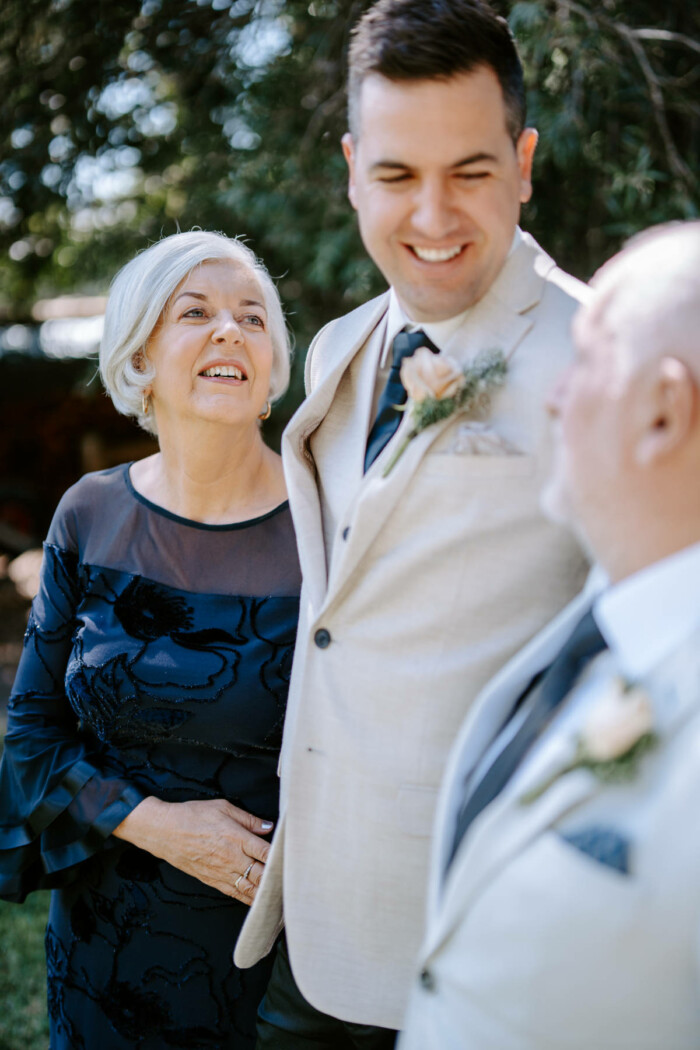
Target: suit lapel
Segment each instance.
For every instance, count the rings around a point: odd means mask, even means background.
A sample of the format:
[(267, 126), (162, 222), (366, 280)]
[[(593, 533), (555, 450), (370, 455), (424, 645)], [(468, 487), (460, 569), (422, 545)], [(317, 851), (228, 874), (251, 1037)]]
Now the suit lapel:
[[(336, 544), (332, 575), (329, 584), (328, 600), (336, 598), (353, 574), (359, 563), (390, 515), (416, 471), (426, 451), (450, 421), (448, 420), (427, 429), (412, 441), (387, 477), (383, 477), (383, 470), (396, 450), (404, 439), (409, 427), (409, 421), (404, 417), (396, 433), (383, 451), (360, 481), (348, 511), (348, 516), (351, 526), (348, 542), (341, 547)], [(359, 462), (363, 458), (365, 441), (359, 449)], [(356, 447), (354, 459), (358, 452)]]
[[(466, 850), (460, 849), (445, 881), (444, 872), (451, 850), (457, 815), (462, 803), (465, 782), (506, 722), (516, 701), (535, 676), (553, 661), (576, 624), (591, 604), (595, 592), (600, 586), (599, 580), (593, 575), (584, 590), (538, 635), (498, 673), (480, 696), (461, 730), (449, 760), (436, 814), (437, 833), (433, 844), (432, 873), (429, 895), (429, 909), (433, 918), (446, 914), (443, 897), (455, 879), (462, 886), (461, 861)], [(479, 856), (479, 871), (485, 866)], [(470, 843), (477, 827), (470, 831)]]
[(313, 464), (309, 457), (297, 453), (295, 440), (285, 432), (282, 443), (282, 452), (290, 505), (298, 549), (304, 587), (313, 607), (317, 607), (325, 590), (326, 578), (326, 563), (323, 539), (321, 509)]
[[(301, 566), (307, 592), (314, 608), (319, 607), (326, 589), (327, 572), (321, 508), (319, 497), (316, 468), (308, 446), (309, 437), (321, 425), (329, 410), (342, 377), (353, 359), (386, 312), (388, 296), (384, 295), (349, 315), (338, 320), (326, 336), (321, 332), (322, 344), (316, 352), (326, 354), (332, 359), (334, 346), (345, 347), (323, 374), (321, 365), (319, 383), (302, 404), (290, 421), (283, 435), (282, 451), (290, 498), (290, 505), (296, 533)], [(324, 339), (332, 339), (332, 345), (327, 345)]]
[(435, 920), (426, 952), (434, 952), (445, 939), (475, 898), (492, 883), (495, 876), (509, 861), (547, 828), (562, 818), (568, 811), (594, 796), (604, 786), (590, 770), (579, 769), (554, 782), (551, 788), (533, 803), (523, 804), (520, 800), (527, 791), (555, 776), (574, 756), (576, 744), (574, 734), (552, 733), (544, 746), (533, 759), (528, 759), (514, 779), (480, 816), (470, 830), (447, 873), (438, 907), (433, 907)]
[[(342, 377), (331, 407), (318, 430), (311, 436), (310, 447), (318, 472), (318, 487), (329, 516), (325, 531), (326, 546), (329, 557), (329, 591), (334, 590), (338, 561), (344, 556), (348, 543), (339, 539), (337, 532), (344, 529), (349, 510), (364, 483), (364, 460), (366, 439), (370, 426), (378, 366), (386, 335), (386, 325), (383, 320), (375, 328)], [(336, 535), (330, 535), (331, 527), (336, 530)]]
[[(570, 734), (551, 733), (544, 746), (533, 759), (528, 758), (513, 780), (484, 812), (470, 830), (466, 848), (459, 850), (445, 880), (442, 914), (445, 919), (460, 913), (491, 882), (498, 871), (516, 854), (520, 852), (534, 839), (571, 809), (593, 796), (603, 786), (597, 777), (588, 770), (578, 770), (556, 781), (542, 797), (529, 804), (523, 804), (520, 800), (525, 793), (555, 776), (574, 757), (576, 746), (575, 738)], [(449, 931), (449, 919), (443, 932)]]

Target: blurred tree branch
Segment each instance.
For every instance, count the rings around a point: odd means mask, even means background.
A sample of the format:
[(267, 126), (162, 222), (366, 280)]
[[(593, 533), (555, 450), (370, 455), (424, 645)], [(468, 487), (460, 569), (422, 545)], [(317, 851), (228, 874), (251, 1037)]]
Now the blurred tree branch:
[[(346, 174), (338, 142), (345, 129), (344, 58), (350, 30), (368, 0), (5, 0), (0, 35), (0, 232), (0, 309), (8, 320), (25, 318), (34, 300), (63, 291), (104, 292), (116, 268), (156, 237), (196, 225), (246, 236), (278, 280), (301, 347), (320, 324), (378, 291), (383, 283), (362, 248), (346, 193)], [(691, 90), (699, 75), (700, 9), (679, 0), (541, 0), (493, 0), (511, 22), (525, 66), (530, 120), (540, 131), (533, 201), (524, 210), (523, 223), (565, 267), (585, 278), (632, 233), (655, 222), (699, 215), (700, 107)]]
[[(658, 129), (663, 140), (670, 169), (687, 182), (690, 187), (697, 187), (697, 178), (690, 168), (681, 158), (670, 130), (666, 114), (666, 105), (661, 78), (658, 77), (646, 52), (640, 41), (647, 40), (678, 44), (700, 52), (700, 42), (694, 40), (685, 34), (663, 30), (647, 28), (634, 28), (622, 22), (611, 19), (598, 10), (594, 11), (572, 0), (562, 0), (562, 6), (583, 16), (589, 24), (604, 27), (620, 35), (628, 44), (636, 58), (648, 87), (649, 95)], [(673, 82), (666, 78), (667, 88)]]

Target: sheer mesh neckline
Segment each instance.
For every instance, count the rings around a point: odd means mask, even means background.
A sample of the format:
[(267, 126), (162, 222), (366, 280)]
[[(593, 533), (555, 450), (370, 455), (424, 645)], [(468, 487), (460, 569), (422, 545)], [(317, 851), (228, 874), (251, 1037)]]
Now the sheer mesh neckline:
[(289, 502), (286, 500), (270, 511), (260, 516), (240, 522), (217, 524), (205, 523), (178, 515), (151, 501), (137, 491), (133, 484), (130, 474), (130, 470), (134, 461), (123, 464), (123, 475), (127, 489), (135, 500), (153, 512), (182, 525), (203, 530), (220, 532), (225, 531), (232, 531), (249, 528), (272, 518), (289, 507)]

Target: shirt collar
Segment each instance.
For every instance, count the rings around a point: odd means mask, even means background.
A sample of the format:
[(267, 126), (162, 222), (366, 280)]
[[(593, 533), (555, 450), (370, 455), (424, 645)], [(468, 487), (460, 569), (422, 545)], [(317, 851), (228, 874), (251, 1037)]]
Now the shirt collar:
[[(385, 341), (379, 367), (384, 368), (388, 366), (391, 346), (396, 335), (405, 328), (411, 331), (422, 329), (435, 345), (442, 349), (448, 345), (451, 338), (464, 322), (470, 311), (471, 307), (454, 317), (434, 322), (420, 324), (410, 319), (400, 304), (395, 291), (392, 286), (390, 294)], [(517, 226), (507, 257), (510, 257), (522, 241), (522, 233)]]
[(700, 542), (655, 563), (605, 590), (593, 605), (594, 616), (606, 641), (618, 660), (622, 672), (633, 680), (643, 677), (673, 653), (700, 626), (700, 605), (698, 601), (700, 590)]
[(436, 346), (443, 348), (448, 344), (451, 337), (463, 323), (469, 309), (452, 318), (430, 323), (420, 323), (412, 321), (406, 314), (399, 302), (393, 287), (390, 293), (386, 335), (380, 367), (388, 364), (392, 343), (397, 334), (404, 329), (410, 331), (423, 330)]

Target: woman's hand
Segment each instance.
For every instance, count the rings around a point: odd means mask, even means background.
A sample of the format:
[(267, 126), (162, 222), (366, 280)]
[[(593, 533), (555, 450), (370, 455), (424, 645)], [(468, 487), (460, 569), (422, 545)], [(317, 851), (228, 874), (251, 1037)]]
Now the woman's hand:
[(168, 803), (154, 797), (147, 797), (111, 833), (116, 837), (128, 841), (225, 894), (248, 904), (253, 902), (271, 845), (259, 836), (271, 832), (272, 822), (262, 820), (222, 799)]

